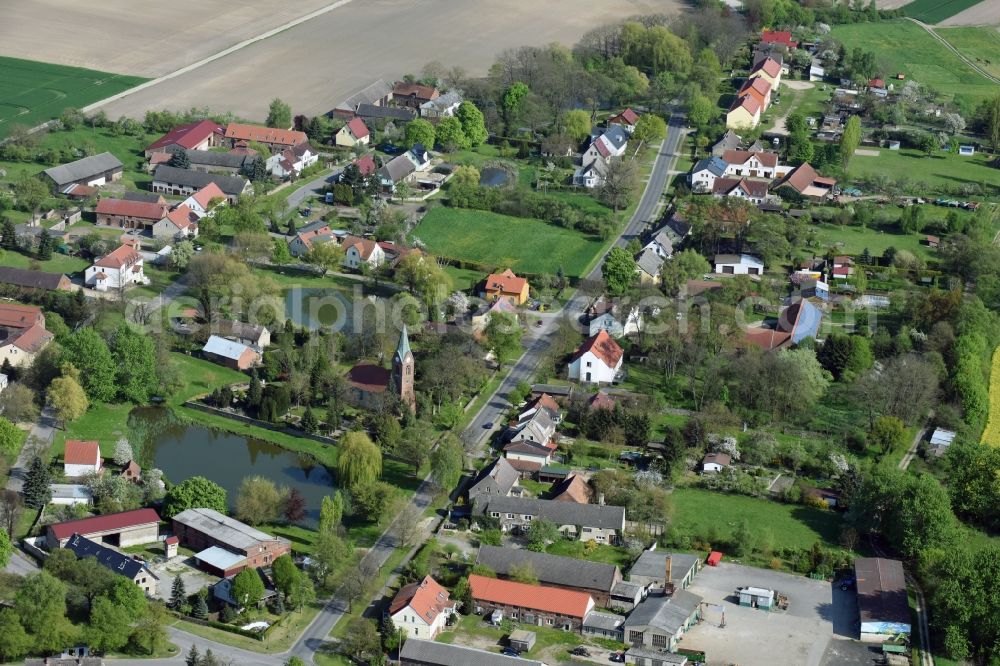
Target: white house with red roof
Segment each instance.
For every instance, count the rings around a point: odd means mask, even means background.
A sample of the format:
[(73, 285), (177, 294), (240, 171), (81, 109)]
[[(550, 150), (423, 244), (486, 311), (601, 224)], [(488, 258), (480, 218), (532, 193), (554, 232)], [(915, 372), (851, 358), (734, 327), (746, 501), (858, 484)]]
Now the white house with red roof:
[(798, 42), (792, 39), (792, 35), (790, 31), (776, 31), (764, 30), (761, 34), (761, 42), (765, 44), (783, 46), (789, 49), (797, 48)]
[(266, 145), (270, 150), (279, 152), (308, 142), (308, 136), (303, 132), (295, 130), (283, 129), (237, 123), (229, 123), (226, 128), (224, 137), (231, 147), (235, 148), (248, 146), (251, 142)]
[(85, 272), (85, 285), (99, 291), (115, 290), (124, 288), (131, 284), (143, 284), (147, 282), (143, 270), (143, 260), (138, 251), (131, 247), (123, 245), (95, 261), (94, 265), (87, 268)]
[(335, 135), (335, 145), (348, 148), (360, 145), (369, 145), (371, 137), (370, 130), (361, 118), (353, 118), (342, 127)]
[(266, 160), (266, 165), (270, 174), (278, 178), (283, 179), (297, 177), (304, 170), (318, 161), (319, 157), (317, 152), (307, 142), (287, 149), (273, 155)]
[(626, 108), (625, 110), (609, 118), (608, 125), (619, 125), (630, 135), (634, 132), (640, 115), (631, 108)]
[(145, 158), (149, 158), (155, 153), (169, 153), (173, 150), (206, 150), (220, 144), (225, 130), (222, 126), (211, 120), (203, 120), (178, 126), (145, 148)]
[(623, 350), (606, 330), (601, 330), (595, 335), (588, 338), (580, 348), (574, 354), (568, 366), (568, 378), (595, 384), (613, 382), (621, 369), (623, 361)]
[(210, 182), (189, 196), (182, 204), (188, 208), (194, 216), (200, 219), (211, 214), (212, 209), (216, 206), (223, 205), (227, 202), (227, 196), (216, 183)]
[(345, 257), (343, 263), (346, 267), (359, 270), (364, 266), (373, 268), (386, 262), (386, 256), (384, 250), (376, 241), (352, 236), (346, 236), (341, 244), (345, 251)]
[(66, 477), (76, 478), (101, 472), (103, 462), (100, 454), (99, 442), (91, 440), (66, 440), (64, 452), (64, 473)]
[(767, 151), (760, 151), (726, 150), (721, 158), (726, 164), (725, 176), (742, 176), (772, 179), (784, 177), (790, 168), (779, 163), (778, 154)]
[(752, 69), (749, 75), (749, 79), (761, 78), (767, 81), (770, 85), (772, 89), (777, 89), (780, 83), (782, 74), (782, 64), (773, 58), (768, 57), (757, 63)]
[(199, 219), (187, 205), (180, 204), (152, 226), (151, 231), (153, 237), (170, 241), (180, 240), (197, 237), (198, 233), (197, 220)]
[(96, 224), (132, 229), (148, 229), (156, 222), (163, 218), (169, 207), (168, 203), (156, 201), (141, 201), (124, 199), (102, 198), (96, 206)]
[(0, 365), (5, 361), (16, 367), (30, 366), (35, 357), (54, 338), (53, 334), (45, 329), (45, 319), (42, 310), (36, 306), (21, 305), (12, 303), (0, 303), (0, 330), (6, 331), (6, 336), (0, 343)]
[(428, 575), (422, 581), (409, 584), (401, 588), (390, 604), (388, 613), (397, 631), (405, 633), (407, 638), (420, 638), (433, 639), (443, 630), (449, 617), (456, 612), (456, 603), (450, 599), (449, 592)]

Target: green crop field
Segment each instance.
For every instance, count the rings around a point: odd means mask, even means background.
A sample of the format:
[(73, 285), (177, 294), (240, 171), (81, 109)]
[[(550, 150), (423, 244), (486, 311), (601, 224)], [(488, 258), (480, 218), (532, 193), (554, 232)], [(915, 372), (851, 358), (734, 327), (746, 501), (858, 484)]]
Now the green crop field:
[(959, 13), (983, 1), (984, 0), (915, 0), (903, 7), (904, 14), (928, 24), (935, 24)]
[(480, 263), (487, 267), (509, 263), (515, 271), (555, 274), (561, 266), (567, 276), (580, 276), (604, 245), (600, 239), (534, 219), (513, 217), (475, 210), (438, 207), (429, 212), (414, 231), (413, 236), (420, 239), (431, 253), (446, 258)]
[(921, 27), (907, 20), (877, 22), (835, 26), (831, 35), (843, 43), (849, 53), (855, 47), (874, 52), (878, 63), (883, 63), (887, 71), (880, 72), (888, 79), (892, 79), (897, 73), (903, 73), (909, 79), (970, 104), (996, 93), (996, 85), (971, 68)]
[(4, 72), (0, 80), (0, 137), (6, 136), (11, 125), (20, 124), (31, 127), (56, 117), (67, 107), (81, 108), (136, 86), (147, 79), (108, 73), (98, 71), (6, 57), (0, 57), (0, 71)]
[(944, 38), (967, 58), (974, 62), (980, 67), (994, 76), (1000, 77), (1000, 31), (992, 27), (961, 27), (957, 28), (939, 28), (935, 29), (938, 35)]

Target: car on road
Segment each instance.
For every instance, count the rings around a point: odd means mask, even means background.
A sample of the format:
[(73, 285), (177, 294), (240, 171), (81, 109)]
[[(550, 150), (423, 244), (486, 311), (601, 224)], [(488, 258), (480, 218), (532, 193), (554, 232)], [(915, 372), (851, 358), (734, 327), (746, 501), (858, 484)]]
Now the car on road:
[(504, 656), (515, 657), (520, 657), (520, 653), (516, 650), (510, 647), (508, 647), (503, 649), (502, 653)]
[(492, 430), (494, 427), (494, 422), (488, 422), (484, 424), (483, 428), (488, 430)]
[(610, 661), (618, 663), (625, 663), (625, 656), (623, 651), (617, 651), (610, 653), (609, 658)]

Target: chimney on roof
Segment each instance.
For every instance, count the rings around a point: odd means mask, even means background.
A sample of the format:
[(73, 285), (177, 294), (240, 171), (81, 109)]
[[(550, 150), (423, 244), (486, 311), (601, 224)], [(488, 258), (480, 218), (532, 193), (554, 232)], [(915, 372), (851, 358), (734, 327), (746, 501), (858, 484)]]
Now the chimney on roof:
[(664, 596), (672, 596), (675, 590), (675, 586), (672, 580), (672, 555), (667, 555), (665, 562)]

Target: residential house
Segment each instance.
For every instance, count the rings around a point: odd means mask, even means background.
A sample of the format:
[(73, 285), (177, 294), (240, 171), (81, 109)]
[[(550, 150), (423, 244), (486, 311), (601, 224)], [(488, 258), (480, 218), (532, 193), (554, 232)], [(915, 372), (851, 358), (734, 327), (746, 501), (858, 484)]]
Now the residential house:
[(630, 108), (627, 108), (623, 111), (610, 117), (607, 121), (609, 125), (616, 125), (620, 126), (630, 135), (634, 132), (640, 115)]
[(782, 310), (774, 326), (753, 326), (747, 327), (745, 336), (747, 343), (756, 345), (766, 351), (770, 351), (798, 344), (808, 338), (816, 338), (822, 319), (822, 312), (808, 300), (800, 297), (791, 305)]
[(530, 569), (540, 585), (583, 592), (590, 595), (597, 607), (609, 607), (612, 591), (622, 580), (622, 574), (617, 565), (537, 552), (519, 548), (494, 546), (482, 544), (475, 563), (496, 573), (499, 578), (506, 579), (520, 571)]
[(545, 666), (544, 662), (506, 655), (495, 652), (458, 645), (419, 639), (410, 639), (404, 643), (399, 653), (400, 665), (405, 666)]
[(341, 244), (345, 251), (344, 265), (350, 269), (361, 270), (363, 266), (373, 268), (386, 263), (386, 256), (384, 250), (376, 241), (352, 236), (346, 236)]
[(392, 99), (393, 103), (415, 109), (419, 109), (422, 104), (435, 100), (441, 95), (436, 87), (412, 82), (400, 81), (396, 81), (393, 86), (392, 93)]
[(763, 113), (770, 107), (771, 101), (771, 94), (772, 88), (770, 83), (765, 77), (753, 77), (746, 80), (737, 93), (737, 98), (747, 96), (754, 98), (760, 105)]
[(286, 149), (269, 157), (265, 163), (269, 173), (280, 179), (296, 178), (306, 169), (318, 162), (319, 156), (309, 143), (304, 143)]
[(727, 177), (716, 179), (713, 185), (712, 193), (716, 198), (733, 197), (747, 201), (754, 204), (762, 204), (768, 199), (769, 181), (742, 177)]
[(543, 519), (555, 524), (561, 531), (584, 542), (592, 541), (616, 545), (623, 534), (625, 522), (625, 513), (623, 507), (553, 501), (549, 500), (481, 495), (474, 502), (473, 517), (488, 516), (499, 520), (503, 532), (527, 529), (533, 520)]
[(883, 558), (856, 558), (854, 562), (860, 625), (860, 637), (863, 642), (880, 643), (901, 636), (908, 637), (911, 633), (911, 611), (909, 607), (905, 574), (902, 562)]
[(745, 94), (746, 95), (737, 96), (726, 115), (726, 127), (730, 129), (743, 130), (755, 129), (759, 123), (764, 110), (762, 105), (753, 95)]
[(143, 271), (143, 259), (139, 252), (132, 247), (123, 244), (111, 252), (95, 261), (93, 265), (86, 269), (84, 281), (86, 285), (98, 291), (118, 290), (123, 289), (132, 284), (143, 284), (147, 281)]
[(676, 589), (686, 589), (691, 583), (701, 567), (701, 558), (696, 555), (668, 552), (660, 550), (645, 550), (632, 566), (629, 573), (629, 581), (650, 588), (657, 588), (662, 590), (666, 587)]
[(295, 130), (273, 128), (232, 122), (228, 124), (225, 131), (224, 138), (231, 148), (246, 147), (251, 143), (257, 143), (265, 145), (272, 152), (279, 152), (308, 142), (308, 136), (303, 132)]
[(152, 509), (145, 508), (91, 517), (48, 525), (46, 532), (46, 547), (51, 551), (64, 546), (73, 535), (79, 535), (99, 543), (106, 543), (121, 548), (156, 542), (158, 538), (159, 515)]
[(123, 172), (123, 163), (109, 151), (64, 164), (46, 169), (42, 172), (52, 183), (56, 190), (60, 191), (72, 185), (98, 187), (121, 179)]
[(574, 502), (580, 504), (590, 504), (593, 498), (593, 493), (589, 485), (585, 479), (578, 474), (573, 474), (564, 479), (564, 480), (553, 485), (551, 492), (550, 498), (554, 501)]
[(197, 221), (199, 218), (186, 205), (181, 204), (167, 214), (151, 227), (152, 237), (169, 241), (177, 241), (197, 237), (198, 233)]
[(64, 475), (71, 478), (77, 478), (92, 474), (97, 474), (101, 472), (103, 460), (100, 455), (99, 442), (90, 440), (86, 441), (80, 440), (66, 440), (64, 451)]
[(854, 272), (854, 261), (850, 256), (844, 255), (838, 255), (833, 258), (831, 272), (833, 279), (848, 279)]
[(398, 185), (403, 182), (409, 181), (416, 170), (414, 162), (406, 153), (396, 157), (383, 165), (378, 171), (379, 180), (383, 192), (390, 194), (394, 194)]
[(632, 610), (622, 627), (625, 642), (633, 646), (675, 651), (684, 634), (699, 619), (702, 597), (685, 590), (676, 590), (672, 595), (658, 594), (651, 594)]
[(186, 206), (194, 216), (200, 219), (211, 214), (213, 207), (226, 202), (227, 196), (219, 187), (215, 182), (210, 182), (190, 195), (181, 205)]
[(522, 305), (528, 300), (530, 289), (527, 279), (516, 275), (511, 269), (507, 269), (501, 273), (488, 275), (482, 285), (480, 297), (486, 299), (495, 301), (501, 298), (507, 298), (517, 305)]
[(226, 319), (213, 320), (219, 336), (235, 340), (242, 344), (260, 349), (263, 349), (270, 345), (271, 337), (269, 330), (264, 326)]
[(392, 87), (382, 79), (378, 79), (360, 91), (352, 95), (332, 109), (327, 115), (353, 118), (361, 104), (369, 104), (375, 106), (387, 106), (393, 97)]
[(101, 225), (115, 226), (125, 229), (149, 230), (157, 222), (163, 218), (169, 209), (169, 205), (165, 203), (135, 201), (107, 198), (101, 198), (96, 207), (96, 224)]
[(585, 166), (599, 160), (607, 161), (612, 158), (624, 156), (628, 141), (628, 134), (619, 124), (606, 128), (596, 128), (592, 131), (588, 147), (583, 153), (581, 164)]
[(724, 453), (712, 452), (705, 455), (701, 463), (702, 471), (708, 473), (718, 473), (731, 466), (731, 455)]
[(716, 180), (725, 176), (728, 168), (728, 164), (722, 157), (716, 156), (700, 159), (693, 167), (689, 176), (689, 180), (692, 190), (696, 192), (708, 192), (712, 191)]
[(717, 157), (721, 157), (726, 151), (739, 149), (742, 143), (742, 138), (731, 129), (726, 131), (722, 138), (715, 144), (711, 147), (711, 155)]
[(127, 481), (134, 483), (139, 483), (141, 480), (141, 468), (134, 460), (130, 460), (123, 468), (120, 472), (119, 475)]
[(216, 335), (212, 335), (202, 349), (203, 354), (210, 360), (235, 370), (247, 370), (261, 363), (261, 353), (252, 347), (238, 342), (226, 339)]
[(651, 248), (644, 248), (636, 259), (637, 269), (641, 284), (659, 285), (661, 271), (665, 260), (662, 254)]
[(64, 274), (2, 266), (0, 266), (0, 284), (12, 285), (26, 292), (45, 291), (69, 291), (72, 287), (69, 278)]
[(764, 30), (761, 34), (761, 42), (766, 44), (782, 46), (787, 49), (795, 49), (798, 45), (797, 41), (792, 40), (792, 36), (790, 31), (778, 31)]
[(378, 168), (374, 158), (371, 154), (365, 154), (352, 162), (357, 168), (359, 173), (362, 177), (366, 178), (374, 174)]
[(225, 131), (223, 127), (211, 120), (204, 120), (181, 125), (176, 127), (156, 141), (145, 148), (145, 158), (149, 158), (155, 153), (171, 152), (175, 150), (207, 150), (220, 144)]
[[(771, 57), (767, 57), (756, 63), (749, 74), (749, 80), (762, 79), (766, 81), (768, 85), (767, 95), (770, 100), (770, 92), (777, 89), (780, 83), (782, 74), (782, 63)], [(769, 100), (765, 105), (765, 107), (769, 106)]]
[(415, 171), (425, 171), (429, 169), (431, 165), (431, 153), (423, 144), (417, 143), (412, 146), (403, 156), (410, 160), (413, 163)]
[(764, 271), (764, 263), (757, 258), (747, 254), (719, 254), (714, 257), (713, 262), (715, 267), (714, 272), (718, 274), (743, 275), (760, 276)]
[(638, 333), (642, 329), (643, 319), (639, 308), (633, 306), (628, 308), (623, 317), (616, 304), (601, 296), (587, 309), (589, 336), (595, 336), (602, 330), (607, 331), (612, 337), (617, 339)]
[(593, 599), (588, 593), (551, 587), (547, 587), (485, 577), (473, 574), (468, 577), (474, 609), (477, 614), (496, 614), (524, 625), (548, 626), (570, 631), (579, 630), (585, 618), (596, 607)]
[(152, 191), (175, 196), (189, 196), (213, 182), (222, 191), (228, 203), (234, 202), (237, 197), (252, 191), (252, 186), (249, 180), (240, 176), (232, 176), (206, 173), (173, 167), (166, 165), (156, 166), (151, 185)]
[(510, 426), (505, 436), (508, 441), (503, 449), (508, 462), (522, 474), (533, 474), (550, 463), (557, 448), (555, 440), (557, 411), (554, 415), (547, 408), (530, 411), (530, 415), (522, 416), (515, 425)]
[(100, 565), (118, 575), (125, 577), (137, 585), (147, 596), (155, 597), (157, 588), (158, 578), (143, 562), (78, 534), (73, 534), (63, 547), (74, 552), (79, 560), (92, 556)]
[(32, 363), (36, 355), (50, 343), (55, 336), (46, 330), (44, 314), (39, 307), (0, 302), (0, 364), (6, 361), (16, 367), (26, 367)]
[[(291, 552), (291, 543), (285, 539), (267, 534), (212, 509), (204, 508), (191, 508), (183, 511), (172, 518), (173, 533), (179, 538), (182, 544), (193, 550), (199, 551), (214, 548), (223, 549), (243, 559), (240, 565), (230, 565), (225, 575), (238, 572), (244, 568), (268, 567), (280, 556)], [(201, 561), (199, 552), (195, 557)]]
[(721, 158), (726, 164), (725, 176), (747, 176), (753, 178), (766, 178), (771, 179), (784, 177), (790, 168), (779, 164), (777, 153), (767, 151), (731, 150), (725, 152)]
[(454, 116), (464, 99), (461, 93), (453, 90), (440, 95), (436, 98), (425, 102), (420, 105), (419, 110), (420, 116), (433, 121), (442, 118)]
[(388, 614), (397, 632), (404, 635), (406, 639), (421, 638), (434, 639), (444, 628), (449, 617), (456, 613), (456, 602), (451, 601), (449, 592), (428, 575), (418, 582), (411, 583), (402, 587), (389, 604)]
[[(216, 599), (239, 610), (244, 609), (244, 603), (234, 598), (233, 589), (235, 574), (229, 574), (211, 586), (212, 596)], [(264, 586), (264, 593), (257, 602), (256, 606), (259, 610), (269, 605), (279, 594), (273, 583), (261, 567), (254, 569)]]
[(790, 171), (780, 180), (772, 186), (772, 190), (780, 195), (787, 191), (793, 192), (801, 198), (816, 202), (822, 201), (830, 197), (837, 181), (832, 178), (820, 176), (809, 163), (803, 163)]
[(483, 468), (471, 482), (467, 491), (468, 497), (471, 502), (481, 495), (488, 495), (509, 496), (518, 485), (520, 474), (505, 457), (498, 457), (495, 461)]
[(348, 148), (360, 145), (366, 146), (370, 144), (371, 134), (364, 121), (359, 118), (353, 118), (344, 125), (335, 135), (335, 145)]
[(605, 330), (601, 330), (595, 335), (588, 338), (572, 357), (569, 364), (568, 373), (569, 378), (589, 383), (610, 383), (614, 381), (622, 367), (623, 357), (623, 350)]
[(314, 245), (337, 241), (336, 236), (325, 221), (321, 219), (313, 222), (297, 230), (296, 234), (288, 243), (290, 254), (294, 257), (300, 258), (307, 254)]
[(595, 188), (603, 186), (607, 171), (607, 162), (603, 159), (596, 159), (589, 163), (576, 168), (573, 177), (573, 184), (578, 187)]

